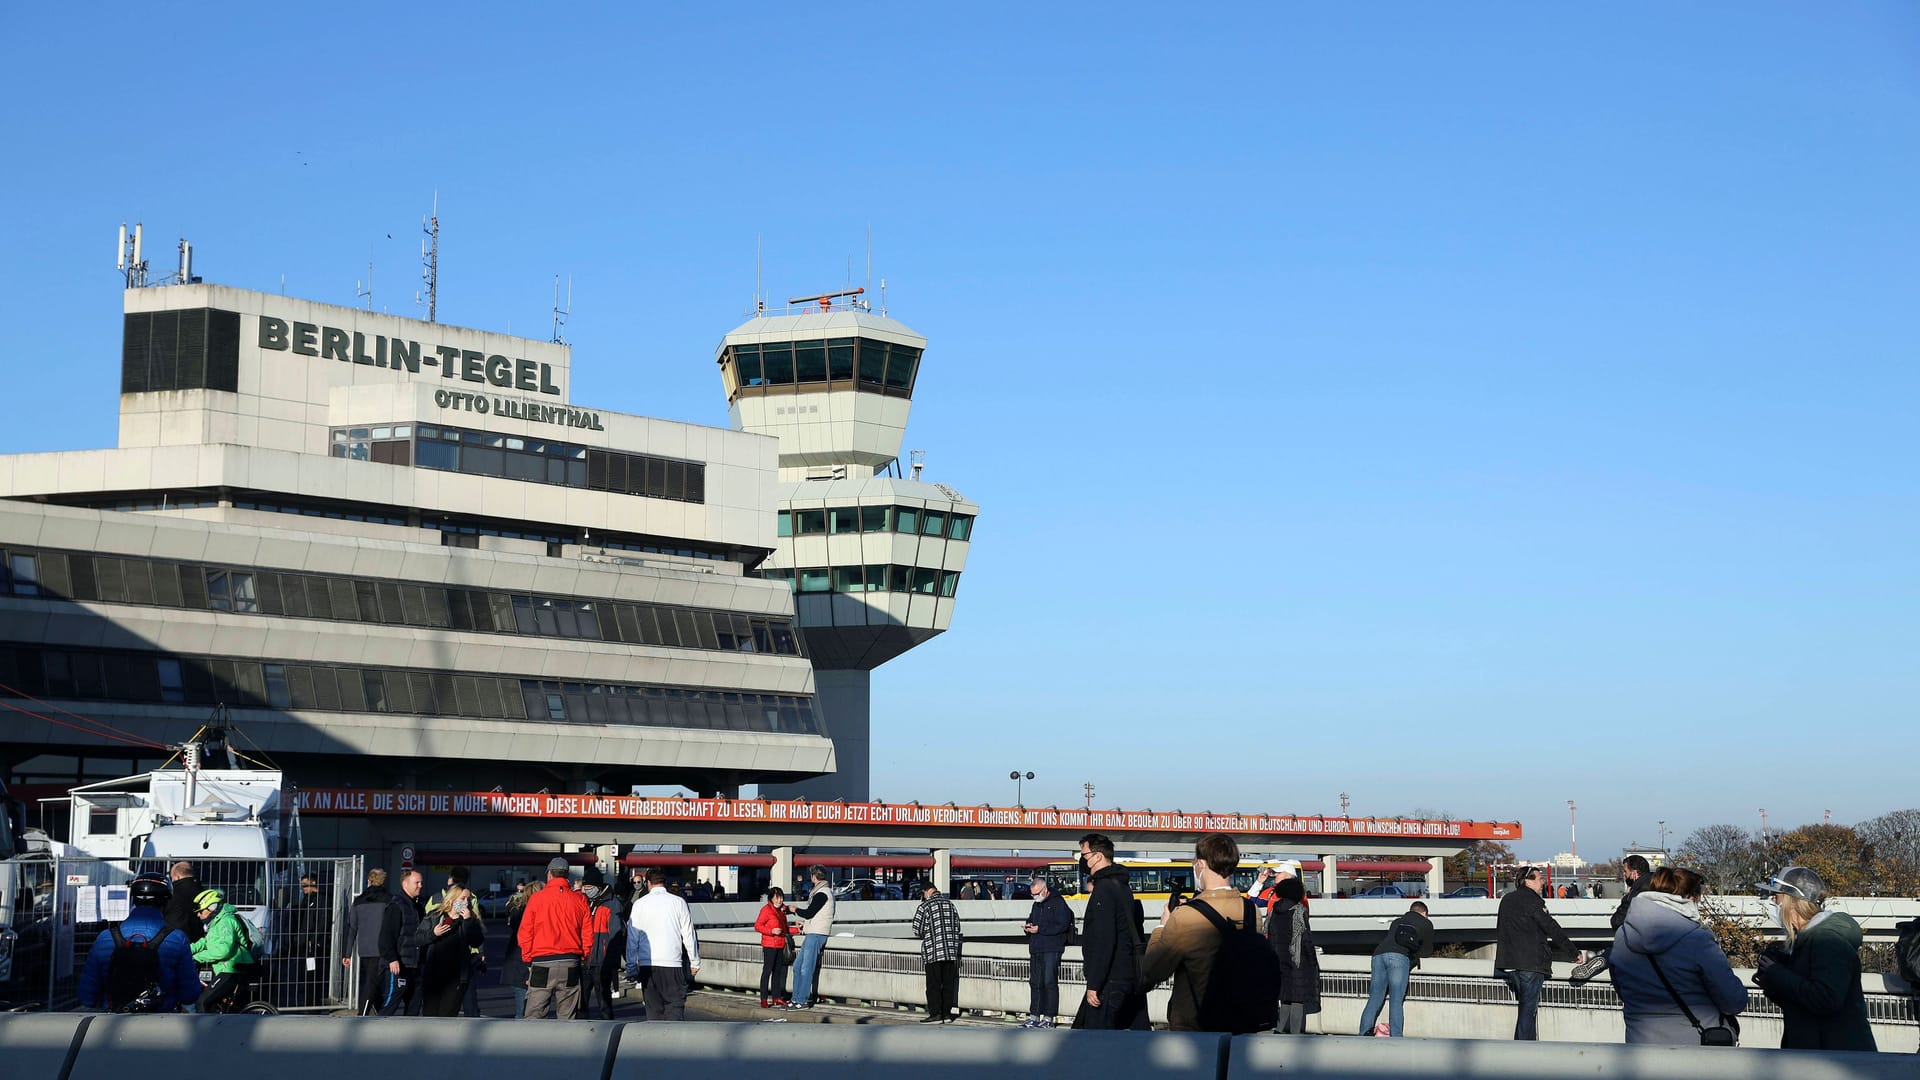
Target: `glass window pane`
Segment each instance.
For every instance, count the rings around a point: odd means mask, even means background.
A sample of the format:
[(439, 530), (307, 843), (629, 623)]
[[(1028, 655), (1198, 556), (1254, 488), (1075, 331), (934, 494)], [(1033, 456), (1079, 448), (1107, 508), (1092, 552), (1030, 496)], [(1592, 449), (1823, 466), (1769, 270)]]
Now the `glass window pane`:
[(835, 381), (851, 380), (854, 368), (854, 340), (850, 338), (829, 340), (828, 345), (828, 359), (829, 377)]
[(895, 345), (892, 349), (886, 376), (887, 388), (910, 391), (913, 384), (915, 370), (919, 356), (919, 350), (907, 346)]
[(732, 347), (732, 355), (736, 372), (737, 386), (754, 386), (763, 384), (764, 380), (758, 345), (740, 345)]
[(860, 339), (858, 351), (858, 363), (859, 381), (862, 386), (878, 388), (883, 384), (886, 367), (887, 351), (887, 343), (879, 341)]
[(895, 528), (897, 532), (911, 534), (919, 532), (919, 509), (901, 506), (895, 508)]
[(888, 567), (884, 565), (868, 565), (865, 569), (865, 577), (868, 591), (886, 591), (888, 587)]
[(948, 538), (955, 540), (969, 540), (973, 519), (970, 515), (954, 514), (949, 517)]
[(793, 535), (793, 524), (791, 511), (786, 510), (780, 510), (777, 516), (777, 536), (786, 537)]
[(952, 571), (944, 571), (941, 578), (940, 589), (940, 595), (948, 597), (954, 596), (956, 592), (959, 573)]
[(884, 532), (890, 528), (892, 507), (888, 506), (867, 506), (861, 508), (862, 524), (862, 531), (871, 533)]
[(505, 470), (505, 456), (503, 450), (487, 447), (467, 446), (462, 448), (460, 472), (492, 476), (502, 476)]
[(824, 341), (815, 340), (796, 343), (795, 347), (796, 381), (802, 383), (826, 381), (826, 350)]
[(765, 381), (771, 385), (783, 385), (792, 384), (794, 380), (794, 364), (792, 347), (788, 344), (775, 344), (762, 346)]
[(939, 574), (938, 569), (924, 568), (915, 568), (913, 572), (913, 592), (931, 595), (936, 594)]
[(830, 531), (836, 534), (860, 532), (860, 507), (837, 507), (830, 509)]
[(816, 593), (829, 591), (830, 583), (829, 572), (827, 568), (804, 568), (796, 572), (799, 584), (798, 591), (802, 593)]
[(912, 568), (907, 566), (895, 565), (890, 567), (891, 590), (897, 592), (906, 592), (911, 591), (911, 576)]
[(946, 523), (946, 516), (944, 512), (929, 510), (924, 513), (922, 523), (922, 534), (930, 536), (940, 536), (944, 534)]
[(865, 591), (861, 567), (838, 567), (832, 569), (832, 590), (836, 592), (853, 593)]
[(416, 449), (416, 463), (419, 467), (442, 470), (454, 471), (458, 469), (459, 448), (451, 443), (422, 439)]
[(798, 522), (798, 534), (803, 535), (823, 534), (826, 530), (826, 512), (822, 510), (804, 510), (797, 512)]
[[(29, 554), (16, 554), (11, 557), (13, 591), (19, 596), (36, 596), (40, 594), (36, 556)], [(149, 596), (146, 602), (150, 602), (151, 596), (149, 587)]]

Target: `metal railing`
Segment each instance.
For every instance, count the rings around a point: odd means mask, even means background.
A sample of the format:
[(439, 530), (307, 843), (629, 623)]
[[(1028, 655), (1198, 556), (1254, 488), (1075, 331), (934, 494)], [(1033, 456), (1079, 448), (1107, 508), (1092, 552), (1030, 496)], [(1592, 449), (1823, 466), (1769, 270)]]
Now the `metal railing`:
[[(329, 1010), (354, 1004), (356, 986), (338, 961), (348, 948), (344, 938), (348, 907), (363, 873), (361, 857), (333, 859), (194, 859), (193, 867), (202, 889), (219, 888), (247, 922), (249, 934), (257, 947), (262, 973), (254, 984), (254, 996), (284, 1010)], [(166, 873), (166, 862), (155, 859), (55, 859), (45, 929), (50, 951), (43, 1004), (52, 1011), (78, 1007), (78, 980), (101, 933), (111, 925), (108, 894), (100, 887), (123, 885), (140, 873)], [(304, 879), (311, 876), (314, 886), (307, 890)]]

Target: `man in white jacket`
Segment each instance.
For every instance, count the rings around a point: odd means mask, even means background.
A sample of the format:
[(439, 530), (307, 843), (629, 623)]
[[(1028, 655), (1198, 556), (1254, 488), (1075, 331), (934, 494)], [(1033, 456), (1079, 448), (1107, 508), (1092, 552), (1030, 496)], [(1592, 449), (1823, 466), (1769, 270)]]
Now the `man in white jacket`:
[(627, 931), (626, 971), (630, 980), (641, 986), (648, 1020), (684, 1020), (690, 975), (698, 975), (700, 960), (687, 901), (666, 891), (664, 872), (656, 868), (647, 872), (647, 894), (634, 900)]

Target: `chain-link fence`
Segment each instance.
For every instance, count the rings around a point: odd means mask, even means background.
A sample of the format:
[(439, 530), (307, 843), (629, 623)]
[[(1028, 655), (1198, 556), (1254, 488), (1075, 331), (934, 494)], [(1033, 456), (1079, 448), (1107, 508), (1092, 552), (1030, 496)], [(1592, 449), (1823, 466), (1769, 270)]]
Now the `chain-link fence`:
[[(200, 889), (219, 889), (246, 922), (263, 970), (254, 994), (284, 1011), (329, 1010), (355, 1005), (355, 982), (339, 961), (348, 948), (344, 938), (348, 908), (362, 875), (362, 858), (335, 859), (195, 859), (191, 865)], [(54, 859), (50, 892), (50, 959), (45, 981), (47, 1009), (76, 1008), (78, 978), (100, 933), (127, 913), (124, 885), (136, 875), (149, 872), (167, 876), (170, 866), (160, 859)]]

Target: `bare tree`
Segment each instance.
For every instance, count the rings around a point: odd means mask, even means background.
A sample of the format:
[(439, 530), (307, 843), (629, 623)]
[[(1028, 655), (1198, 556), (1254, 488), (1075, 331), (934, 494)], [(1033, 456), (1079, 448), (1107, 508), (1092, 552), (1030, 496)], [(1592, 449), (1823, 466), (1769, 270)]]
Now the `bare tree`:
[(1909, 896), (1920, 896), (1920, 809), (1904, 809), (1890, 812), (1862, 823), (1856, 829), (1871, 850), (1874, 886), (1878, 892)]
[(1756, 838), (1740, 827), (1729, 824), (1706, 826), (1690, 834), (1680, 845), (1677, 863), (1699, 872), (1716, 892), (1748, 892), (1752, 884), (1763, 876), (1764, 857)]

